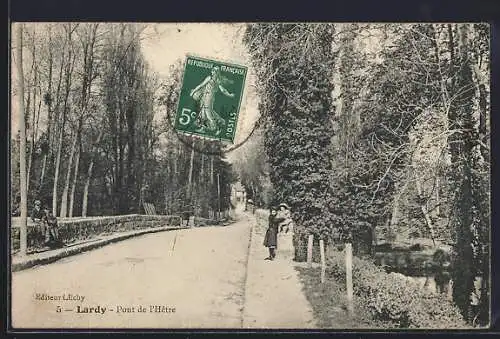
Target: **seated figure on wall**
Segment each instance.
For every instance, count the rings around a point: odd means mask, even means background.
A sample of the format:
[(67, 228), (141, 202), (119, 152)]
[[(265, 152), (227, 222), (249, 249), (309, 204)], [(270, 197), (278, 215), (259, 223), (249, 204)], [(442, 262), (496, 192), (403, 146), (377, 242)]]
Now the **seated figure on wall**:
[(28, 246), (43, 247), (44, 240), (46, 231), (46, 225), (44, 221), (45, 214), (42, 208), (42, 204), (40, 200), (35, 200), (33, 208), (30, 215), (31, 220), (35, 224), (34, 227), (30, 227), (28, 231)]
[(52, 248), (56, 248), (64, 246), (64, 245), (59, 236), (59, 231), (58, 226), (57, 219), (49, 208), (44, 210), (45, 214), (44, 219), (43, 219), (47, 226), (45, 237), (45, 241), (46, 245)]

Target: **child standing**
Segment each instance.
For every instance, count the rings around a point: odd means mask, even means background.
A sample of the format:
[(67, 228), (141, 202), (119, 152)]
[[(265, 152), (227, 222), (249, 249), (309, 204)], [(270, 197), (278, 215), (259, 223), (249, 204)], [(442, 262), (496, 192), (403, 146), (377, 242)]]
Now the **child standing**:
[(265, 260), (272, 260), (276, 257), (277, 239), (278, 230), (279, 224), (282, 220), (277, 217), (277, 211), (275, 208), (271, 208), (269, 217), (268, 222), (268, 228), (266, 232), (263, 245), (269, 248), (269, 257), (265, 258)]

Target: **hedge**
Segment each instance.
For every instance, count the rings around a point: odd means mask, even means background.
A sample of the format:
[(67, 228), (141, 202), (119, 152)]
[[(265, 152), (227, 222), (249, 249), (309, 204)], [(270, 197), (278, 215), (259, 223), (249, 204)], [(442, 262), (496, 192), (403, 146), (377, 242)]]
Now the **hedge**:
[[(353, 257), (353, 286), (355, 296), (372, 311), (375, 318), (396, 323), (398, 327), (403, 328), (443, 329), (464, 328), (468, 327), (457, 306), (443, 296), (421, 288), (419, 284), (398, 273), (387, 273), (380, 267), (369, 261)], [(327, 263), (327, 273), (338, 281), (345, 284), (345, 252), (332, 251)]]

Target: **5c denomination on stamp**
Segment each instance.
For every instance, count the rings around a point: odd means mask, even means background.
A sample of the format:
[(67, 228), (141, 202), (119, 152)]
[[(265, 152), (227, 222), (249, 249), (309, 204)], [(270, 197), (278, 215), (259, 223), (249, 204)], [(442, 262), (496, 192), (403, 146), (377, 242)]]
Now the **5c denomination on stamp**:
[(175, 124), (175, 130), (187, 134), (195, 135), (211, 139), (227, 141), (233, 143), (242, 99), (247, 70), (246, 66), (239, 65), (192, 56), (187, 56), (185, 64), (182, 86), (180, 93)]

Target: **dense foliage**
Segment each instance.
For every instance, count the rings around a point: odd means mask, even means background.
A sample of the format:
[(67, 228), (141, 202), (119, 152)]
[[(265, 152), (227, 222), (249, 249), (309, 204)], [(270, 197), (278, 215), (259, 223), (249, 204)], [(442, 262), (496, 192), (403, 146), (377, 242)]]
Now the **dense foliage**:
[[(230, 204), (230, 184), (236, 179), (231, 166), (221, 154), (221, 145), (184, 137), (183, 142), (174, 134), (165, 112), (174, 117), (180, 85), (181, 63), (174, 64), (167, 79), (162, 79), (151, 70), (142, 50), (142, 41), (155, 33), (145, 24), (62, 23), (58, 24), (24, 24), (23, 58), (25, 87), (24, 94), (27, 137), (28, 209), (32, 208), (34, 199), (39, 199), (59, 217), (144, 213), (143, 202), (154, 203), (157, 213), (176, 213), (187, 210), (213, 219), (215, 211), (228, 209)], [(20, 194), (19, 179), (19, 156), (12, 156), (11, 161), (11, 204), (14, 214), (18, 212)], [(13, 155), (19, 153), (19, 135), (13, 130), (11, 148)]]
[(287, 201), (292, 207), (295, 219), (299, 226), (295, 235), (295, 245), (300, 248), (305, 235), (311, 232), (328, 241), (353, 241), (355, 254), (371, 253), (374, 242), (408, 242), (411, 238), (430, 239), (435, 246), (445, 243), (453, 246), (454, 288), (454, 298), (464, 315), (469, 315), (474, 280), (482, 276), (482, 293), (479, 303), (481, 320), (488, 322), (490, 230), (489, 181), (489, 82), (488, 26), (480, 24), (336, 24), (254, 24), (248, 25), (245, 40), (253, 59), (260, 85), (261, 114), (267, 117), (265, 128), (265, 145), (270, 165), (270, 176), (275, 201)]
[(331, 79), (331, 71), (334, 59), (331, 50), (331, 42), (334, 31), (332, 25), (288, 24), (252, 24), (247, 27), (245, 41), (252, 53), (254, 64), (259, 76), (261, 103), (261, 112), (267, 116), (265, 135), (265, 147), (270, 166), (270, 177), (274, 190), (273, 203), (285, 202), (291, 206), (296, 223), (307, 233), (317, 234), (322, 237), (327, 234), (330, 223), (328, 214), (322, 213), (327, 209), (329, 172), (331, 168), (329, 151), (332, 131), (330, 117), (332, 108), (331, 101), (331, 93), (333, 86)]
[[(339, 224), (356, 234), (379, 227), (378, 234), (381, 238), (392, 236), (384, 229), (388, 226), (398, 227), (400, 223), (397, 215), (401, 197), (409, 188), (420, 184), (420, 173), (415, 171), (416, 164), (414, 155), (420, 148), (422, 136), (417, 132), (421, 122), (434, 118), (439, 112), (428, 113), (436, 109), (432, 106), (440, 99), (438, 68), (433, 62), (432, 30), (430, 26), (421, 25), (409, 29), (398, 27), (383, 27), (378, 33), (391, 32), (393, 37), (390, 42), (384, 41), (383, 45), (390, 45), (380, 52), (377, 61), (363, 59), (356, 65), (351, 61), (353, 38), (352, 27), (348, 27), (347, 31), (339, 41), (343, 56), (338, 70), (341, 75), (342, 92), (340, 94), (341, 107), (336, 118), (342, 133), (335, 147), (335, 160), (336, 176), (334, 193), (335, 197), (332, 208)], [(413, 205), (408, 208), (409, 215), (416, 213), (417, 218), (410, 218), (414, 224), (425, 217), (418, 208), (425, 198), (419, 194)], [(432, 225), (422, 224), (420, 234), (433, 233)], [(360, 94), (360, 81), (365, 83)], [(426, 82), (422, 78), (423, 74), (427, 77)]]
[[(361, 303), (365, 304), (372, 310), (374, 317), (384, 320), (390, 320), (402, 328), (441, 329), (463, 328), (467, 327), (457, 307), (442, 294), (436, 294), (422, 288), (416, 283), (411, 281), (403, 275), (395, 273), (387, 273), (381, 268), (366, 260), (354, 258), (353, 263), (353, 284), (356, 297), (362, 299)], [(329, 257), (328, 268), (328, 273), (340, 282), (345, 284), (345, 253), (336, 251)]]
[[(454, 204), (451, 216), (451, 223), (454, 230), (455, 255), (453, 276), (456, 286), (453, 294), (454, 298), (465, 316), (474, 318), (475, 314), (469, 314), (470, 295), (474, 289), (474, 281), (476, 277), (483, 277), (483, 284), (482, 289), (483, 297), (489, 295), (488, 281), (489, 277), (489, 233), (490, 219), (489, 196), (489, 160), (483, 149), (486, 145), (481, 144), (485, 127), (476, 120), (485, 119), (480, 112), (479, 118), (474, 112), (475, 96), (479, 95), (479, 101), (486, 99), (481, 91), (475, 92), (473, 73), (474, 65), (471, 59), (470, 39), (474, 38), (474, 31), (467, 26), (459, 25), (451, 35), (457, 42), (457, 56), (451, 60), (451, 64), (459, 75), (450, 82), (450, 92), (455, 94), (457, 98), (451, 105), (449, 115), (450, 127), (457, 131), (449, 137), (451, 162), (450, 173), (455, 185), (453, 192), (454, 196)], [(487, 319), (489, 314), (487, 298), (482, 298), (480, 305), (481, 319)], [(481, 112), (486, 107), (479, 107)]]

